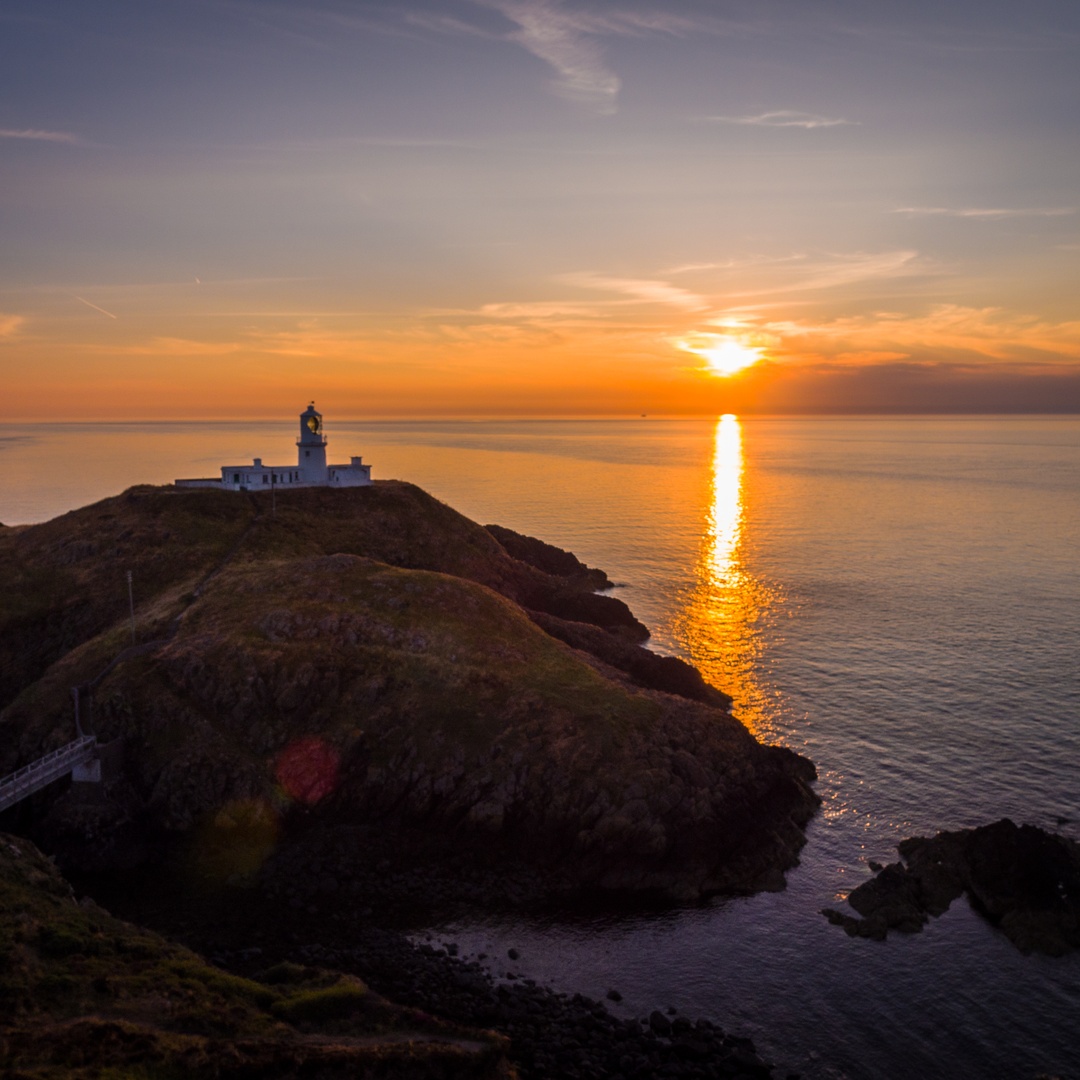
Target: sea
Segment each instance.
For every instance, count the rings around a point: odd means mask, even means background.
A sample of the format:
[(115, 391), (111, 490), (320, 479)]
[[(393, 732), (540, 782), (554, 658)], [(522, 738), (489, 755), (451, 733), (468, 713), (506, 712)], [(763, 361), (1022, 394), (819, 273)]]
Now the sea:
[[(1080, 417), (878, 417), (543, 420), (340, 421), (327, 417), (331, 459), (363, 454), (375, 477), (409, 479), (481, 523), (498, 523), (545, 539), (608, 571), (619, 595), (652, 630), (651, 648), (687, 658), (735, 699), (734, 711), (761, 740), (790, 747), (815, 761), (822, 804), (785, 890), (660, 913), (465, 920), (423, 931), (485, 961), (496, 978), (516, 977), (601, 999), (613, 988), (623, 997), (611, 1010), (630, 1018), (668, 1007), (751, 1037), (781, 1075), (824, 1078), (1080, 1078), (1080, 956), (1024, 955), (962, 900), (916, 935), (891, 934), (884, 943), (850, 938), (820, 915), (870, 876), (869, 861), (894, 862), (900, 839), (1010, 818), (1080, 838)], [(0, 424), (0, 521), (10, 525), (44, 520), (137, 484), (216, 474), (219, 466), (253, 459), (292, 461), (295, 422)]]

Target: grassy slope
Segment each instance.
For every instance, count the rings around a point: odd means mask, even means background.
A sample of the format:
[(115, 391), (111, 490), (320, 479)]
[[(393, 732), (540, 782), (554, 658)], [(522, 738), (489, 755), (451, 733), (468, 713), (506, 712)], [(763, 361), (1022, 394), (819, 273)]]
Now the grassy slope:
[(510, 1076), (502, 1057), (504, 1041), (494, 1035), (450, 1027), (420, 1013), (391, 1005), (354, 977), (284, 964), (267, 971), (259, 982), (237, 977), (210, 966), (192, 952), (111, 916), (92, 903), (79, 905), (53, 865), (25, 839), (0, 834), (0, 1068), (5, 1076), (32, 1078), (234, 1076), (358, 1075), (471, 1077)]
[(222, 493), (195, 491), (187, 498), (172, 498), (166, 489), (136, 488), (116, 497), (69, 513), (40, 525), (0, 530), (0, 707), (69, 651), (123, 621), (128, 609), (127, 570), (133, 573), (136, 602), (141, 608), (173, 594), (166, 608), (178, 611), (180, 595), (217, 564), (243, 535), (255, 515), (251, 501), (230, 498)]
[[(112, 628), (119, 643), (127, 632), (128, 594), (125, 573), (132, 571), (141, 641), (158, 635), (185, 606), (200, 583), (229, 559), (242, 562), (344, 552), (371, 557), (390, 564), (441, 571), (484, 583), (517, 600), (551, 585), (543, 574), (511, 558), (485, 529), (411, 485), (393, 481), (353, 490), (312, 489), (278, 494), (273, 516), (269, 497), (200, 490), (140, 487), (36, 526), (0, 529), (0, 709), (68, 652)], [(88, 666), (84, 674), (86, 679), (97, 672)]]

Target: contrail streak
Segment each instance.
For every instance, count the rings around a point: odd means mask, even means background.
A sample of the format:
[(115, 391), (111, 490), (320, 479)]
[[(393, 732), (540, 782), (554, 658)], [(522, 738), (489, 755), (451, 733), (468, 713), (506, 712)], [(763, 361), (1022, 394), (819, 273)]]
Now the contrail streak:
[(95, 304), (79, 296), (75, 296), (75, 298), (87, 306), (103, 314), (112, 319), (116, 319), (119, 317), (112, 313), (111, 313)]

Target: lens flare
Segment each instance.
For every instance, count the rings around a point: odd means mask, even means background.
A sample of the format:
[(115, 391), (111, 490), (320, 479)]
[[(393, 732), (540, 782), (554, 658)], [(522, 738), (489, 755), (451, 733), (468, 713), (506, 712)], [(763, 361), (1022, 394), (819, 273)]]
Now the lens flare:
[(282, 788), (289, 797), (307, 805), (313, 805), (328, 795), (337, 787), (339, 760), (336, 751), (316, 735), (297, 739), (284, 749), (279, 756), (275, 768), (275, 775)]

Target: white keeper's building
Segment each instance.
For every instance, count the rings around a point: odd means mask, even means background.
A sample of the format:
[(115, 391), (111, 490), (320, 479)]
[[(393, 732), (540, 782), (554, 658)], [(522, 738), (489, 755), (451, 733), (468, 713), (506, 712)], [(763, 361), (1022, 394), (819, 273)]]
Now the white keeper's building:
[(210, 487), (235, 491), (269, 490), (274, 487), (330, 486), (337, 487), (353, 487), (371, 484), (371, 466), (363, 464), (360, 456), (351, 457), (349, 464), (327, 464), (326, 448), (327, 440), (323, 432), (322, 415), (316, 411), (313, 401), (300, 416), (300, 435), (297, 440), (298, 460), (295, 466), (265, 466), (261, 458), (255, 458), (251, 464), (221, 466), (221, 478), (179, 479), (174, 482), (178, 487)]

